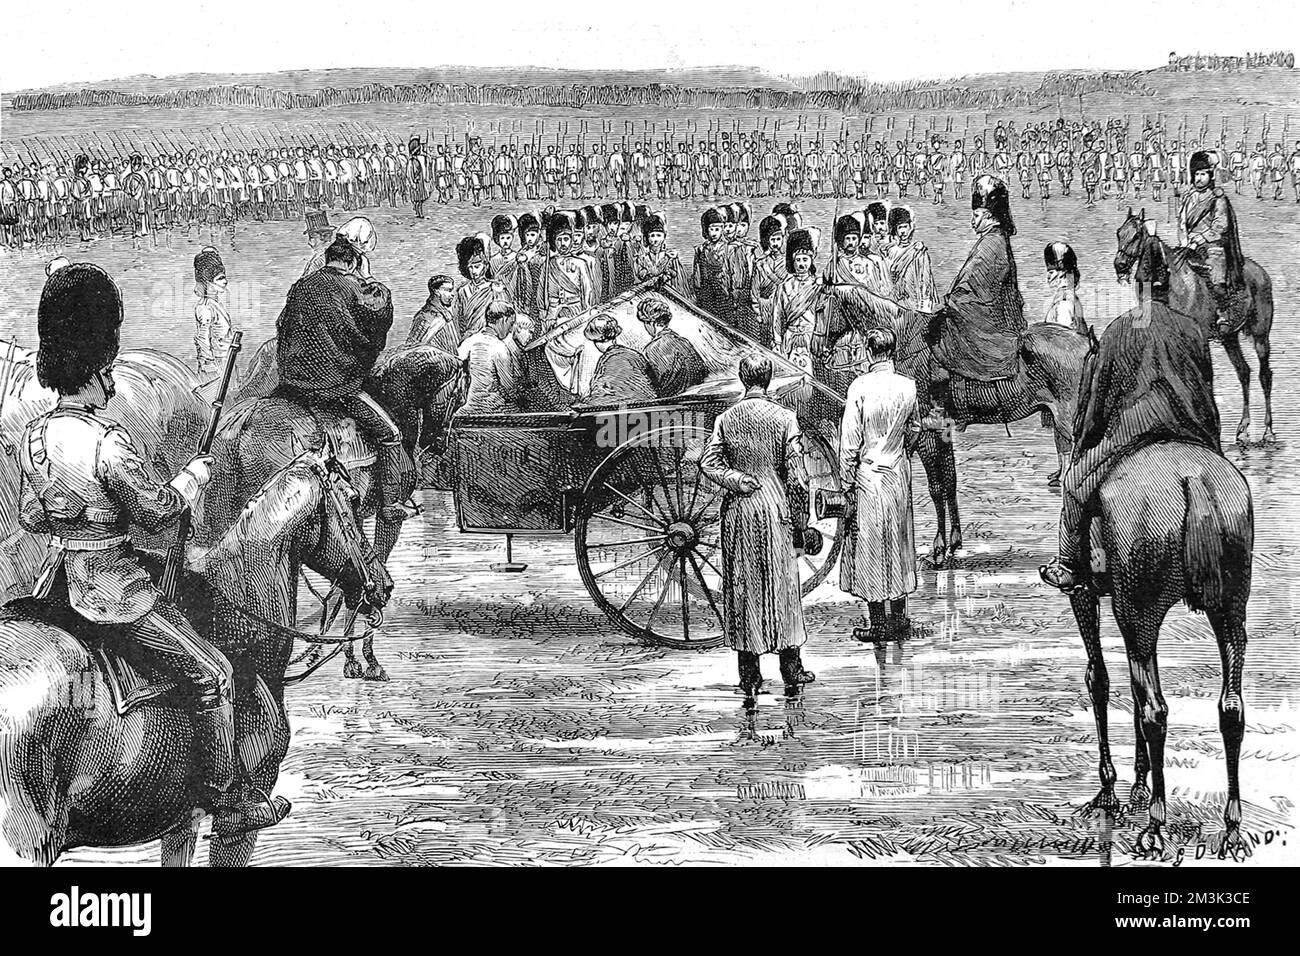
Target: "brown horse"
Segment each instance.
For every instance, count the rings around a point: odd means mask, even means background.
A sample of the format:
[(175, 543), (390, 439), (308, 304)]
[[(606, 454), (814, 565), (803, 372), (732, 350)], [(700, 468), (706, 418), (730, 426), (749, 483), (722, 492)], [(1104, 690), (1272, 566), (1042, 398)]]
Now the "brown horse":
[[(108, 691), (102, 662), (78, 637), (85, 624), (28, 597), (0, 609), (0, 791), (0, 859), (48, 865), (69, 848), (131, 846), (161, 838), (164, 864), (189, 865), (194, 849), (202, 783), (194, 753), (190, 702), (166, 688), (122, 711)], [(181, 587), (180, 604), (200, 632), (229, 657), (234, 672), (236, 722), (242, 738), (257, 725), (275, 745), (259, 759), (249, 784), (269, 794), (273, 789), (290, 740), (282, 688), (292, 649), (298, 573), (302, 564), (339, 583), (349, 606), (379, 608), (387, 601), (393, 583), (370, 552), (356, 515), (355, 496), (340, 466), (308, 454), (276, 473), (246, 506), (219, 543), (204, 556), (199, 573), (187, 573)], [(209, 854), (212, 865), (245, 865), (257, 843), (254, 832), (231, 842), (214, 839)], [(112, 638), (92, 637), (112, 649)]]
[[(1246, 846), (1240, 832), (1241, 813), (1238, 768), (1245, 723), (1242, 675), (1246, 642), (1245, 619), (1251, 583), (1254, 512), (1249, 487), (1240, 472), (1221, 455), (1201, 445), (1163, 441), (1143, 448), (1126, 457), (1104, 481), (1100, 493), (1100, 530), (1092, 533), (1104, 549), (1113, 613), (1125, 643), (1133, 695), (1136, 750), (1131, 807), (1148, 806), (1148, 825), (1137, 841), (1141, 852), (1163, 854), (1166, 817), (1164, 754), (1168, 708), (1161, 692), (1156, 652), (1161, 625), (1166, 614), (1179, 601), (1207, 615), (1219, 646), (1223, 669), (1218, 711), (1227, 767), (1224, 850), (1235, 855)], [(1121, 808), (1115, 793), (1116, 774), (1110, 755), (1106, 717), (1110, 692), (1099, 632), (1099, 603), (1096, 591), (1076, 588), (1070, 599), (1088, 657), (1086, 681), (1091, 696), (1099, 744), (1101, 790), (1087, 808), (1112, 814)]]
[[(347, 419), (308, 409), (296, 400), (277, 396), (276, 339), (270, 339), (255, 354), (246, 382), (234, 400), (214, 443), (213, 483), (204, 500), (198, 532), (200, 542), (212, 541), (229, 527), (242, 505), (272, 473), (302, 451), (325, 452), (328, 447), (346, 467), (359, 494), (363, 517), (376, 516), (375, 547), (379, 561), (386, 562), (400, 535), (403, 519), (378, 516), (381, 495), (376, 479), (376, 451)], [(438, 446), (458, 394), (459, 364), (454, 356), (426, 344), (383, 352), (366, 387), (401, 428), (408, 452), (418, 455), (422, 447)], [(372, 635), (368, 632), (361, 642), (365, 668), (357, 661), (352, 643), (346, 644), (345, 677), (383, 681), (389, 678), (375, 655)]]
[[(1238, 376), (1243, 396), (1242, 415), (1236, 431), (1237, 444), (1248, 444), (1251, 421), (1250, 404), (1251, 371), (1242, 351), (1240, 337), (1243, 333), (1253, 341), (1259, 365), (1259, 380), (1265, 403), (1265, 419), (1262, 442), (1269, 445), (1275, 442), (1271, 401), (1272, 380), (1270, 334), (1274, 313), (1272, 282), (1267, 272), (1252, 259), (1246, 258), (1243, 271), (1246, 298), (1246, 321), (1241, 330), (1220, 337), (1216, 326), (1211, 326), (1214, 337), (1218, 337)], [(1128, 279), (1144, 242), (1157, 242), (1163, 246), (1170, 271), (1169, 307), (1188, 315), (1215, 318), (1217, 309), (1208, 281), (1193, 266), (1193, 261), (1186, 248), (1170, 248), (1150, 230), (1153, 224), (1146, 220), (1144, 210), (1135, 215), (1130, 207), (1126, 218), (1117, 231), (1117, 250), (1114, 262), (1117, 275), (1123, 282)]]
[[(1078, 384), (1090, 340), (1064, 327), (1036, 324), (1023, 333), (1017, 370), (1013, 378), (995, 382), (963, 381), (954, 376), (952, 389), (957, 402), (956, 419), (947, 431), (924, 430), (917, 448), (924, 466), (938, 524), (929, 559), (940, 568), (962, 547), (953, 435), (971, 424), (1009, 424), (1036, 415), (1052, 427), (1059, 462), (1048, 483), (1056, 486), (1072, 445), (1071, 432)], [(894, 330), (897, 341), (896, 368), (915, 380), (922, 415), (929, 411), (933, 355), (924, 338), (930, 315), (909, 310), (857, 286), (828, 285), (818, 308), (827, 333), (813, 337), (815, 376), (843, 396), (861, 368), (836, 359), (838, 343), (852, 332), (862, 333), (871, 327)], [(839, 418), (829, 412), (816, 417), (832, 428)]]

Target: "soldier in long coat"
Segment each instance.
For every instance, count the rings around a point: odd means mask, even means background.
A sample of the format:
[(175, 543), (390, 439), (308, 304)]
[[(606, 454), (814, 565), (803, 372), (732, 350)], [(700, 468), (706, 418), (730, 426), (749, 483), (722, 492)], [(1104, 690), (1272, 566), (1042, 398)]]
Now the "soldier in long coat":
[[(916, 562), (909, 454), (920, 429), (915, 380), (894, 371), (895, 338), (888, 329), (871, 329), (866, 333), (867, 371), (854, 380), (848, 391), (841, 428), (840, 461), (841, 482), (845, 490), (849, 537), (840, 559), (840, 588), (868, 602), (868, 630), (854, 634), (864, 640), (880, 640), (890, 628), (896, 633), (906, 626), (906, 595), (916, 589)], [(889, 605), (890, 619), (886, 619), (886, 601)]]
[(793, 516), (789, 500), (807, 483), (796, 414), (766, 397), (772, 373), (771, 359), (750, 354), (741, 360), (739, 374), (745, 397), (719, 416), (700, 462), (704, 474), (723, 488), (721, 548), (724, 632), (729, 645), (738, 654), (741, 690), (751, 700), (762, 686), (759, 655), (778, 653), (781, 673), (789, 693), (816, 677), (804, 669), (800, 649), (806, 640), (794, 537), (805, 516)]

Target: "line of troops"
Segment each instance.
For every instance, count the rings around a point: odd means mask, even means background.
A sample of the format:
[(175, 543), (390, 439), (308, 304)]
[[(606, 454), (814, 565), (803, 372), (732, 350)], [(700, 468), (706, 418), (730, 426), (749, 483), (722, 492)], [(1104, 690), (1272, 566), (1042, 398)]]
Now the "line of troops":
[[(1020, 185), (1022, 198), (1050, 199), (1054, 187), (1068, 197), (1077, 178), (1090, 204), (1103, 197), (1141, 199), (1146, 189), (1157, 202), (1168, 187), (1178, 196), (1187, 184), (1186, 159), (1194, 147), (1163, 127), (1147, 124), (1136, 138), (1117, 120), (1105, 126), (1060, 120), (1017, 129), (1014, 122), (995, 127), (991, 137), (955, 138), (950, 134), (893, 137), (781, 142), (765, 133), (721, 133), (715, 138), (683, 141), (485, 145), (481, 140), (430, 145), (415, 137), (406, 144), (337, 144), (114, 157), (85, 154), (5, 167), (0, 175), (0, 243), (10, 247), (116, 235), (149, 236), (154, 230), (302, 216), (309, 206), (346, 210), (412, 203), (419, 217), (426, 202), (485, 202), (742, 198), (780, 197), (931, 198), (936, 205), (986, 172)], [(1300, 141), (1288, 156), (1281, 143), (1258, 142), (1252, 153), (1243, 139), (1231, 150), (1218, 143), (1220, 179), (1230, 173), (1238, 191), (1249, 182), (1258, 198), (1282, 199), (1288, 182), (1300, 203)]]
[[(754, 342), (810, 364), (808, 354), (818, 288), (815, 262), (820, 246), (819, 229), (804, 226), (797, 208), (782, 201), (758, 221), (757, 237), (751, 236), (752, 208), (747, 200), (709, 206), (700, 216), (700, 238), (688, 261), (669, 245), (666, 218), (645, 204), (622, 201), (578, 208), (493, 216), (489, 232), (463, 238), (456, 248), (461, 284), (448, 276), (435, 276), (429, 282), (429, 300), (412, 323), (410, 344), (429, 343), (454, 353), (461, 342), (485, 328), (490, 305), (505, 302), (530, 319), (533, 335), (543, 335), (577, 316), (646, 283), (673, 289)], [(841, 215), (834, 225), (832, 267), (835, 280), (922, 311), (933, 310), (936, 296), (929, 250), (915, 235), (912, 210), (876, 200), (861, 210)]]

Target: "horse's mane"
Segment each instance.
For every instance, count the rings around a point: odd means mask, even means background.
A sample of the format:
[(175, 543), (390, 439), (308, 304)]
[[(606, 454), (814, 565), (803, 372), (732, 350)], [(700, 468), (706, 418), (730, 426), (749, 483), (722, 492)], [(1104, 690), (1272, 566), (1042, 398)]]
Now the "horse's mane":
[[(283, 517), (269, 518), (266, 513), (269, 506), (273, 504), (279, 506), (284, 502), (273, 499), (272, 493), (284, 488), (290, 478), (307, 478), (314, 481), (318, 458), (309, 452), (296, 458), (273, 474), (267, 481), (245, 504), (236, 518), (220, 539), (220, 544), (238, 544), (254, 534), (264, 537), (266, 529), (284, 527)], [(290, 502), (297, 503), (291, 492), (284, 492)]]

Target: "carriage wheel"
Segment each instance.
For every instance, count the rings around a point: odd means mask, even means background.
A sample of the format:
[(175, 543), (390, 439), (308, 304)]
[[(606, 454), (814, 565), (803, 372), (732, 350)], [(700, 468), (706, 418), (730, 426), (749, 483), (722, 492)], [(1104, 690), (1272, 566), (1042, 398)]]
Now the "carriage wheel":
[[(576, 514), (575, 547), (580, 574), (594, 601), (619, 627), (635, 637), (670, 647), (704, 649), (719, 646), (724, 639), (721, 588), (721, 507), (723, 490), (703, 475), (698, 462), (711, 432), (699, 427), (657, 429), (617, 448), (593, 471)], [(839, 529), (833, 519), (818, 524), (826, 542), (820, 555), (799, 560), (805, 594), (826, 578), (840, 550)], [(825, 443), (816, 438), (809, 449), (812, 487), (838, 489), (838, 474)]]

